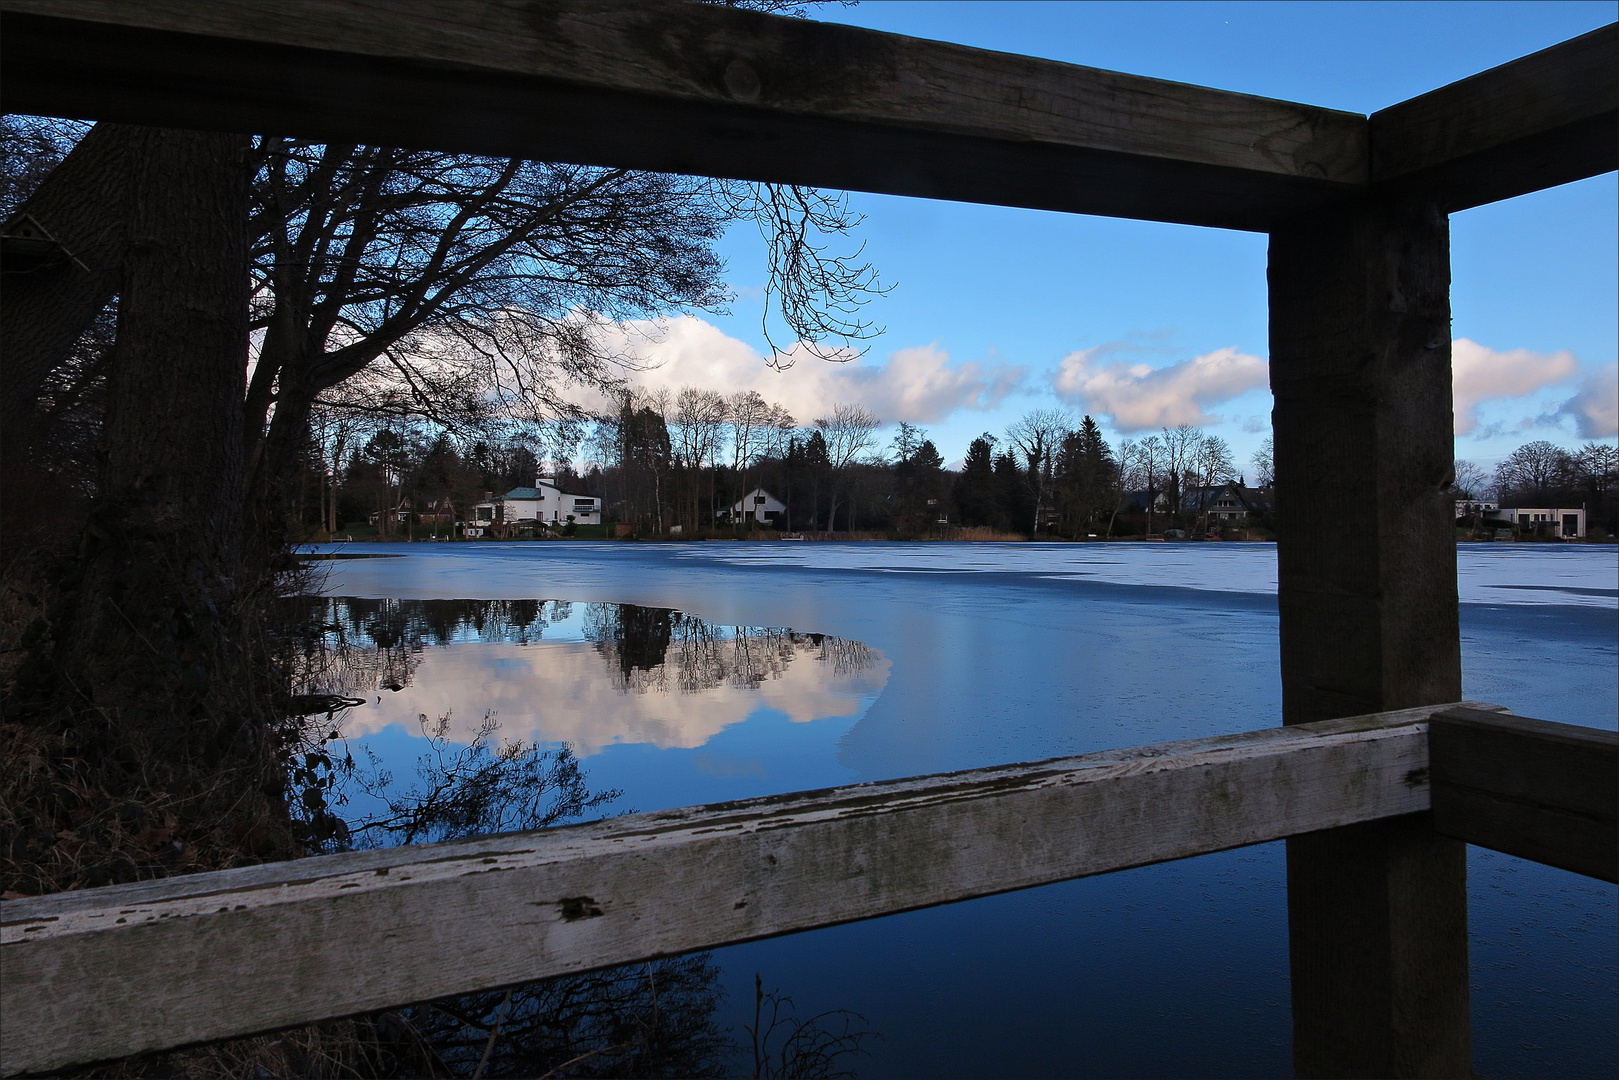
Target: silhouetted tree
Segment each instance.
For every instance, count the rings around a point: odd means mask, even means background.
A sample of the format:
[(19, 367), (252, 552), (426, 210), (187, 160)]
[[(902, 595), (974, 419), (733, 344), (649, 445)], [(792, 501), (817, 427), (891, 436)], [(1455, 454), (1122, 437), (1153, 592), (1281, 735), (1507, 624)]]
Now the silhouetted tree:
[(995, 526), (1001, 513), (995, 483), (994, 447), (997, 441), (994, 436), (986, 433), (971, 441), (964, 459), (962, 470), (955, 479), (952, 492), (958, 521), (965, 526)]

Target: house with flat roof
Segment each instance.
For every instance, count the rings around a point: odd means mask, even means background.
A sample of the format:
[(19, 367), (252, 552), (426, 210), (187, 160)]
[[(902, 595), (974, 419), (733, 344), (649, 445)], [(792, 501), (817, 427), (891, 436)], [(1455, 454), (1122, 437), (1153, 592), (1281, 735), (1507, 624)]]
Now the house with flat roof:
[(1587, 510), (1582, 506), (1577, 508), (1556, 507), (1544, 508), (1527, 508), (1505, 507), (1486, 512), (1485, 522), (1503, 527), (1515, 527), (1520, 535), (1538, 535), (1564, 539), (1583, 539), (1586, 535)]

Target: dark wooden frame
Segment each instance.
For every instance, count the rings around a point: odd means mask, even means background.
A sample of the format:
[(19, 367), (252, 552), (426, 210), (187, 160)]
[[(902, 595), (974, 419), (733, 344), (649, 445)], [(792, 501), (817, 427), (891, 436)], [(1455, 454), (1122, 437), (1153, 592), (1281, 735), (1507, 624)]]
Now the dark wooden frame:
[[(664, 0), (304, 0), (0, 0), (0, 91), (10, 111), (553, 159), (1269, 231), (1284, 720), (1290, 724), (1440, 704), (1460, 697), (1458, 614), (1451, 519), (1448, 213), (1619, 167), (1619, 30), (1613, 25), (1367, 116), (840, 26)], [(1546, 841), (1590, 808), (1553, 799), (1543, 772), (1500, 770), (1523, 739), (1588, 764), (1612, 750), (1456, 713), (1437, 722), (1434, 814), (1360, 822), (1288, 840), (1296, 1066), (1301, 1075), (1465, 1075), (1469, 1074), (1464, 838), (1576, 869), (1612, 867)], [(1316, 518), (1302, 487), (1327, 487), (1368, 510), (1371, 534), (1350, 536)]]

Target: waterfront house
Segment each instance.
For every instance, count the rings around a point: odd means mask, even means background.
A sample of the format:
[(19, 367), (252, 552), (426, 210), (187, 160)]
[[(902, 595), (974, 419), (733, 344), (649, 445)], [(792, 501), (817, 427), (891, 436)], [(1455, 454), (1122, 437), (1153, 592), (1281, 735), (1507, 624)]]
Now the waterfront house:
[(786, 514), (787, 505), (760, 487), (756, 487), (727, 510), (721, 509), (720, 514), (723, 519), (734, 520), (750, 515), (760, 524), (773, 525)]
[(1536, 535), (1550, 538), (1569, 539), (1583, 539), (1586, 535), (1587, 512), (1582, 505), (1578, 508), (1499, 508), (1485, 512), (1485, 522), (1505, 527), (1516, 527), (1519, 535)]
[(467, 522), (467, 527), (508, 533), (515, 528), (562, 525), (570, 522), (595, 525), (601, 523), (602, 501), (599, 497), (564, 491), (550, 478), (539, 478), (534, 486), (514, 488), (499, 497), (490, 498), (475, 505)]

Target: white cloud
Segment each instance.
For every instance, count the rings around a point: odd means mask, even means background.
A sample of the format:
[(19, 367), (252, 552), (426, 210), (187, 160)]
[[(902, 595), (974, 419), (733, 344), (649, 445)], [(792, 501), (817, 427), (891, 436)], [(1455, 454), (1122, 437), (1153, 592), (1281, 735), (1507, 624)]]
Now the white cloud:
[[(1124, 432), (1188, 423), (1202, 425), (1222, 420), (1207, 411), (1213, 406), (1269, 384), (1267, 362), (1229, 347), (1164, 367), (1106, 358), (1122, 347), (1115, 344), (1072, 353), (1061, 362), (1054, 379), (1054, 391), (1062, 398), (1112, 418), (1114, 428)], [(1478, 409), (1487, 400), (1521, 398), (1579, 375), (1579, 364), (1571, 352), (1539, 353), (1526, 349), (1496, 350), (1462, 337), (1452, 344), (1455, 433), (1472, 433), (1480, 421)], [(1615, 369), (1611, 367), (1581, 382), (1579, 392), (1563, 404), (1557, 415), (1573, 417), (1583, 437), (1596, 438), (1616, 433)], [(1250, 417), (1243, 430), (1260, 428)]]
[(834, 405), (844, 402), (863, 404), (885, 422), (937, 423), (960, 409), (991, 409), (1022, 382), (1023, 368), (1000, 363), (956, 362), (935, 346), (905, 348), (890, 354), (885, 364), (873, 364), (868, 357), (853, 356), (842, 362), (829, 362), (798, 348), (788, 351), (792, 364), (785, 371), (771, 368), (757, 350), (697, 317), (684, 316), (658, 323), (636, 322), (609, 329), (618, 338), (612, 343), (632, 355), (642, 369), (627, 374), (631, 384), (643, 389), (677, 391), (686, 385), (730, 393), (752, 389), (788, 410), (801, 424), (830, 413)]
[[(1571, 352), (1563, 350), (1550, 354), (1536, 353), (1526, 349), (1495, 350), (1462, 337), (1452, 343), (1455, 431), (1459, 435), (1471, 432), (1479, 422), (1478, 406), (1488, 399), (1523, 397), (1550, 385), (1567, 380), (1578, 372), (1578, 363)], [(1611, 398), (1607, 406), (1611, 434), (1614, 407)]]
[(1059, 397), (1111, 418), (1113, 426), (1122, 432), (1183, 424), (1207, 424), (1221, 419), (1205, 412), (1204, 408), (1268, 385), (1268, 366), (1265, 360), (1227, 347), (1158, 369), (1146, 364), (1102, 359), (1117, 346), (1101, 346), (1069, 354), (1060, 364), (1054, 379), (1054, 389)]
[(1577, 394), (1563, 403), (1559, 413), (1574, 418), (1580, 437), (1588, 439), (1599, 439), (1619, 434), (1619, 364), (1613, 364), (1581, 381)]

